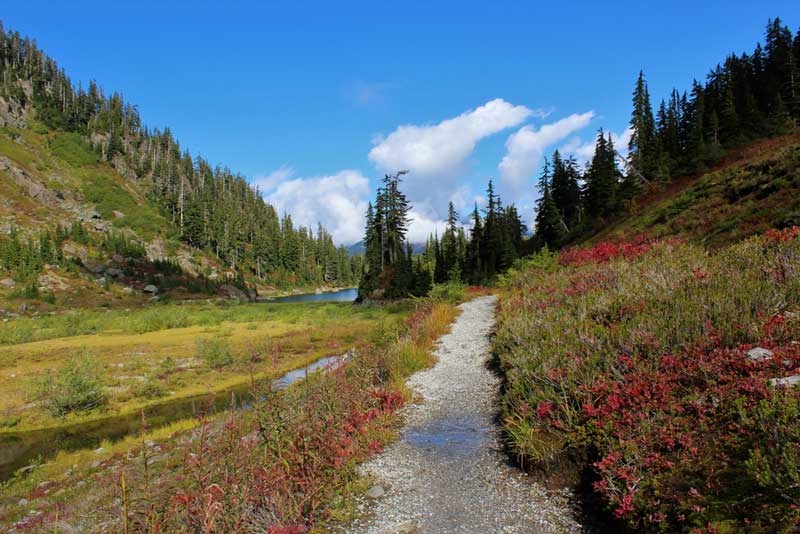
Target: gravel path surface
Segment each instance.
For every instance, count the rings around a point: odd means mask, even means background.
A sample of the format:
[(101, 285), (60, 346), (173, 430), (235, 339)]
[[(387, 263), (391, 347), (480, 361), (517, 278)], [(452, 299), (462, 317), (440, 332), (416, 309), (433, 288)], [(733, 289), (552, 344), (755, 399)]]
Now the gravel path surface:
[(509, 465), (499, 446), (494, 418), (497, 412), (498, 378), (486, 366), (489, 347), (488, 335), (492, 329), (495, 296), (476, 298), (460, 306), (462, 312), (454, 324), (451, 332), (440, 339), (436, 355), (439, 361), (433, 368), (413, 375), (408, 383), (424, 400), (405, 409), (406, 424), (399, 440), (380, 455), (363, 465), (363, 469), (377, 482), (365, 499), (362, 516), (343, 530), (355, 533), (527, 533), (581, 532), (567, 499), (547, 492), (519, 470)]

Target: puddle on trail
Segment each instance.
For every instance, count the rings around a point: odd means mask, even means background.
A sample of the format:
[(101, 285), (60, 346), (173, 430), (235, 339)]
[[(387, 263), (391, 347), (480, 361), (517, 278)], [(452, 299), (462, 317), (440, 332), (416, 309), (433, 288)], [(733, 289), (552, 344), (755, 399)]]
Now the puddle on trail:
[(467, 456), (482, 448), (490, 447), (492, 439), (492, 427), (478, 417), (466, 415), (465, 416), (440, 418), (411, 427), (403, 436), (403, 440), (419, 448), (432, 451), (443, 456)]

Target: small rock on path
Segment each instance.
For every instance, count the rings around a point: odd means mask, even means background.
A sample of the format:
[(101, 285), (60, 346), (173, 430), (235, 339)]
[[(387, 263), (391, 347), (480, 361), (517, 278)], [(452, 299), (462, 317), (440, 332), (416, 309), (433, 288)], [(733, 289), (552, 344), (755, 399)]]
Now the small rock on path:
[(367, 504), (366, 514), (340, 530), (353, 533), (376, 534), (407, 532), (419, 533), (541, 533), (582, 531), (567, 500), (551, 494), (520, 471), (510, 465), (499, 444), (495, 420), (499, 380), (487, 367), (489, 345), (488, 336), (493, 325), (493, 315), (496, 298), (488, 295), (460, 305), (462, 313), (455, 322), (450, 333), (441, 338), (436, 353), (438, 361), (434, 367), (411, 376), (408, 383), (425, 401), (405, 409), (406, 425), (399, 440), (361, 468), (385, 490), (386, 495)]

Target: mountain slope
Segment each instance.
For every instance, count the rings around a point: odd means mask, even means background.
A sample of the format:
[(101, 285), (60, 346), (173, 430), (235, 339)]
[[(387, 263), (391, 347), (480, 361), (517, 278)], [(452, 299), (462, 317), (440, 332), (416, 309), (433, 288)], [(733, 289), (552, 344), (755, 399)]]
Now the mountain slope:
[(771, 228), (779, 228), (800, 224), (800, 131), (789, 135), (760, 141), (730, 153), (716, 166), (707, 172), (683, 177), (666, 186), (654, 188), (638, 200), (630, 214), (614, 222), (589, 240), (595, 242), (605, 240), (625, 240), (643, 234), (653, 237), (680, 236), (715, 247), (730, 243)]
[[(182, 269), (189, 278), (173, 283), (191, 292), (199, 285), (209, 291), (209, 282), (233, 284), (246, 291), (249, 284), (265, 290), (354, 285), (361, 270), (359, 258), (350, 258), (345, 247), (336, 247), (330, 234), (320, 226), (315, 230), (294, 225), (290, 216), (278, 214), (242, 176), (189, 154), (173, 137), (169, 129), (156, 130), (143, 126), (137, 109), (116, 93), (108, 96), (93, 82), (85, 89), (75, 86), (60, 67), (29, 39), (0, 28), (0, 201), (0, 296), (20, 297), (19, 292), (52, 294), (85, 282), (108, 283), (97, 276), (109, 267), (125, 272), (114, 279), (132, 290), (151, 283), (162, 287), (161, 279)], [(146, 270), (132, 268), (132, 258), (106, 243), (128, 243), (141, 252), (138, 263), (151, 263)], [(46, 271), (59, 278), (66, 276), (76, 283), (50, 285), (41, 283)], [(159, 262), (167, 262), (165, 273), (152, 268)], [(64, 233), (64, 227), (73, 229), (71, 238)], [(115, 254), (123, 256), (122, 261), (110, 261)]]

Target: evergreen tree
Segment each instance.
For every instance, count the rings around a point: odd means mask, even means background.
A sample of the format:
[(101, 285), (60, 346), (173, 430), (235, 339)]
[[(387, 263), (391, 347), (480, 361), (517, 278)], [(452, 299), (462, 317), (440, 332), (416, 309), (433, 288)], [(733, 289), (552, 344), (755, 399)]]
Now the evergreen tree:
[(365, 252), (362, 277), (359, 286), (359, 301), (372, 296), (376, 290), (383, 290), (385, 297), (398, 298), (408, 295), (415, 283), (414, 269), (411, 248), (406, 242), (406, 234), (409, 221), (408, 214), (411, 207), (406, 197), (400, 190), (401, 177), (406, 171), (402, 171), (392, 175), (385, 175), (382, 186), (377, 190), (375, 205), (369, 204), (366, 215), (365, 239)]
[(655, 142), (655, 126), (649, 94), (643, 74), (640, 70), (633, 96), (633, 109), (630, 122), (632, 132), (629, 143), (629, 159), (631, 164), (641, 173), (647, 176), (653, 175), (655, 170), (657, 149)]
[(445, 273), (448, 279), (456, 278), (460, 278), (461, 268), (459, 254), (458, 231), (457, 224), (458, 216), (452, 202), (449, 202), (448, 209), (448, 214), (447, 227), (443, 235), (441, 243), (442, 255), (442, 266), (441, 270)]
[(615, 152), (610, 135), (606, 138), (602, 129), (598, 132), (594, 154), (585, 174), (584, 201), (586, 213), (595, 220), (607, 218), (615, 213), (617, 209), (616, 197), (619, 178), (620, 174), (616, 163)]
[[(578, 221), (580, 208), (580, 188), (578, 183), (579, 175), (575, 159), (563, 160), (557, 149), (552, 156), (552, 174), (550, 192), (553, 200), (560, 215), (560, 224), (565, 232), (569, 232)], [(542, 190), (540, 183), (540, 195)]]
[(539, 246), (546, 246), (551, 249), (557, 248), (561, 243), (564, 237), (564, 233), (563, 222), (551, 190), (551, 178), (549, 164), (546, 157), (539, 180), (538, 186), (540, 197), (537, 203), (537, 207), (535, 219), (535, 238)]
[(481, 217), (476, 202), (472, 215), (472, 227), (470, 230), (470, 238), (466, 247), (466, 262), (465, 277), (468, 282), (475, 284), (479, 283), (485, 277), (481, 256), (482, 240), (484, 231)]

